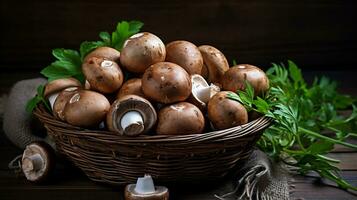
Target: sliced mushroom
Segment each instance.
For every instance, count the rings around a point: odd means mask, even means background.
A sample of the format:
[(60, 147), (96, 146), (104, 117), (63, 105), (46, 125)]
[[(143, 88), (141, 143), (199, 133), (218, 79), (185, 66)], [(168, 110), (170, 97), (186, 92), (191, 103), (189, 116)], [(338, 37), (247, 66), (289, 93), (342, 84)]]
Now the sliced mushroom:
[(167, 51), (166, 61), (178, 64), (180, 66), (186, 70), (190, 75), (197, 74), (201, 74), (202, 69), (203, 65), (203, 59), (201, 54), (197, 46), (190, 42), (186, 41), (178, 40), (180, 41), (173, 41), (166, 45), (166, 53)]
[(29, 181), (37, 183), (47, 181), (54, 169), (55, 165), (55, 155), (54, 151), (51, 146), (44, 142), (35, 142), (26, 146), (22, 156), (22, 163), (21, 168), (25, 176)]
[(72, 96), (78, 92), (79, 88), (77, 87), (70, 87), (61, 91), (55, 101), (53, 107), (53, 115), (57, 118), (63, 121), (65, 120), (64, 117), (64, 113), (63, 113), (65, 106)]
[(161, 103), (167, 104), (186, 100), (189, 96), (191, 92), (191, 82), (189, 74), (181, 67), (176, 64), (168, 62), (161, 62), (153, 65), (148, 68), (145, 72), (142, 78), (142, 90), (146, 97)]
[(135, 136), (146, 133), (155, 125), (157, 119), (157, 115), (155, 110), (149, 101), (139, 96), (135, 95), (125, 95), (115, 101), (112, 105), (107, 115), (107, 125), (109, 130), (118, 133), (122, 135)]
[(221, 81), (224, 74), (229, 68), (229, 65), (226, 58), (223, 53), (214, 47), (212, 46), (207, 45), (203, 45), (198, 47), (202, 55), (204, 64), (207, 67), (208, 71), (208, 78), (209, 82), (217, 84), (221, 84)]
[(120, 61), (120, 52), (117, 50), (113, 48), (109, 47), (99, 47), (97, 48), (88, 54), (87, 54), (83, 60), (83, 62), (87, 62), (89, 58), (94, 57), (100, 58), (104, 58), (104, 59), (113, 61), (117, 63), (121, 62)]
[(81, 87), (81, 84), (77, 79), (73, 78), (65, 78), (63, 79), (58, 79), (50, 82), (46, 84), (44, 93), (45, 99), (46, 97), (49, 101), (52, 109), (53, 110), (54, 103), (59, 93), (60, 92), (64, 89), (71, 87)]
[(130, 184), (126, 186), (125, 191), (125, 200), (168, 200), (169, 198), (169, 192), (167, 188), (163, 186), (155, 186), (153, 180), (150, 175), (146, 175), (143, 177), (138, 178), (137, 183), (135, 184)]
[(63, 112), (64, 114), (64, 118), (68, 123), (76, 126), (85, 127), (97, 127), (105, 119), (106, 115), (110, 108), (110, 104), (106, 97), (99, 93), (93, 91), (85, 90), (80, 90), (74, 94), (66, 104)]
[(192, 104), (187, 102), (182, 102), (170, 105), (163, 108), (159, 111), (158, 118), (158, 123), (156, 131), (158, 135), (178, 135), (193, 134), (197, 134), (202, 133), (205, 125), (204, 117), (202, 113), (199, 108)]
[(162, 42), (160, 38), (153, 34), (148, 32), (141, 32), (143, 33), (138, 33), (132, 36), (126, 40), (123, 46), (120, 59), (121, 63), (128, 71), (136, 73), (143, 73), (150, 66), (155, 63), (164, 61), (166, 56), (166, 51), (164, 43)]
[(224, 75), (222, 82), (223, 89), (229, 91), (237, 92), (237, 90), (245, 90), (246, 85), (246, 81), (249, 82), (254, 89), (254, 94), (257, 95), (261, 95), (266, 92), (269, 88), (269, 80), (265, 73), (259, 68), (255, 66), (247, 64), (241, 64), (230, 68)]
[(132, 94), (137, 95), (143, 97), (145, 97), (144, 93), (142, 91), (142, 79), (140, 78), (133, 78), (131, 79), (130, 79), (125, 82), (124, 83), (120, 89), (117, 95), (117, 98), (119, 98), (126, 95)]
[(208, 116), (214, 128), (219, 130), (229, 128), (247, 123), (248, 121), (248, 115), (247, 111), (243, 105), (237, 101), (227, 98), (227, 95), (233, 92), (227, 91), (221, 91), (215, 95), (209, 100), (208, 105)]
[(192, 88), (192, 92), (190, 97), (188, 101), (192, 103), (202, 110), (205, 110), (207, 104), (210, 98), (220, 91), (219, 87), (213, 84), (209, 85), (203, 77), (197, 74), (193, 75), (191, 75)]
[(90, 57), (87, 61), (82, 64), (82, 69), (85, 76), (90, 85), (90, 89), (98, 91), (102, 93), (112, 93), (119, 89), (123, 82), (124, 77), (122, 72), (119, 66), (116, 62), (102, 58), (94, 57)]

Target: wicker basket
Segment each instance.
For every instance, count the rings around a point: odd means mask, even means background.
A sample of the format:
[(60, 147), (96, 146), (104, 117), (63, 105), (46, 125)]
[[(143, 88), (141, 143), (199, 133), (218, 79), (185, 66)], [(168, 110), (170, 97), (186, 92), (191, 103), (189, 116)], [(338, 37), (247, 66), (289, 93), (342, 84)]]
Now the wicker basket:
[(196, 134), (176, 136), (150, 136), (128, 137), (122, 136), (108, 131), (90, 130), (72, 126), (56, 119), (50, 114), (46, 110), (43, 106), (38, 106), (34, 113), (44, 124), (49, 135), (53, 137), (56, 143), (58, 151), (66, 156), (76, 164), (88, 177), (94, 181), (118, 185), (126, 184), (135, 182), (137, 178), (142, 176), (147, 173), (154, 177), (155, 181), (161, 182), (207, 180), (215, 180), (223, 177), (235, 167), (240, 160), (248, 157), (256, 141), (260, 138), (262, 131), (270, 125), (272, 121), (270, 118), (262, 117), (247, 124), (224, 130), (211, 132), (202, 134)]

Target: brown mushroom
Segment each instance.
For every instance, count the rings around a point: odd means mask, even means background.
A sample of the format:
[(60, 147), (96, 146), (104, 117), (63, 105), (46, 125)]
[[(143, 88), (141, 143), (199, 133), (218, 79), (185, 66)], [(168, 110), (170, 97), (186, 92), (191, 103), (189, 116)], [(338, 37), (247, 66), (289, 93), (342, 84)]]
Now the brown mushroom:
[(37, 183), (43, 182), (48, 180), (50, 176), (53, 172), (55, 165), (55, 155), (54, 151), (51, 146), (44, 142), (37, 141), (39, 142), (34, 142), (26, 146), (22, 156), (22, 161), (21, 168), (27, 180)]
[(167, 62), (161, 62), (153, 65), (148, 68), (145, 72), (142, 78), (142, 90), (146, 97), (161, 103), (167, 104), (186, 100), (189, 96), (191, 92), (191, 82), (189, 74), (182, 68), (178, 65), (173, 63)]
[(248, 121), (248, 115), (247, 111), (243, 105), (237, 101), (227, 98), (227, 95), (233, 92), (227, 91), (221, 91), (215, 95), (209, 100), (208, 105), (208, 116), (214, 128), (219, 130), (229, 128), (247, 123)]
[(151, 33), (147, 32), (141, 32), (143, 33), (138, 33), (132, 36), (126, 40), (123, 46), (121, 53), (120, 59), (121, 63), (128, 71), (136, 73), (143, 73), (150, 66), (155, 63), (164, 61), (166, 56), (166, 51), (164, 43), (155, 35)]
[(110, 93), (114, 92), (120, 88), (123, 82), (124, 75), (119, 66), (116, 62), (102, 58), (94, 57), (90, 57), (87, 61), (82, 64), (82, 69), (85, 76), (90, 85), (90, 89), (98, 91), (102, 93)]
[(78, 92), (79, 88), (77, 87), (70, 87), (61, 91), (55, 101), (53, 107), (53, 115), (57, 118), (63, 121), (65, 120), (64, 117), (64, 113), (63, 113), (65, 106), (72, 96)]
[(54, 103), (59, 93), (64, 89), (71, 87), (81, 87), (81, 84), (77, 79), (73, 78), (65, 78), (61, 79), (57, 79), (46, 84), (44, 92), (44, 96), (49, 100), (52, 110), (53, 110)]
[(155, 110), (149, 101), (139, 96), (135, 95), (125, 95), (115, 101), (111, 106), (106, 118), (107, 122), (108, 129), (111, 131), (116, 132), (122, 135), (135, 136), (146, 133), (155, 125), (157, 119), (157, 115)]
[(204, 117), (202, 113), (199, 108), (192, 104), (187, 102), (182, 102), (170, 105), (163, 108), (159, 111), (158, 118), (158, 123), (156, 131), (158, 135), (175, 135), (194, 134), (198, 134), (202, 133), (205, 125)]
[(64, 118), (68, 123), (76, 126), (85, 127), (96, 127), (105, 119), (106, 115), (110, 108), (110, 104), (106, 97), (99, 93), (93, 91), (85, 90), (80, 90), (72, 96), (65, 106), (63, 113), (64, 113)]
[(143, 177), (138, 178), (138, 179), (136, 184), (130, 184), (125, 187), (125, 193), (124, 191), (125, 199), (126, 200), (168, 200), (169, 198), (169, 192), (167, 188), (163, 186), (155, 186), (153, 181), (150, 175), (146, 175)]
[(117, 50), (113, 48), (109, 47), (99, 47), (97, 48), (89, 53), (90, 54), (87, 54), (83, 60), (83, 62), (87, 62), (88, 59), (92, 57), (103, 58), (107, 60), (110, 60), (115, 62), (118, 63), (120, 62), (120, 52)]
[(245, 90), (246, 85), (246, 81), (250, 83), (252, 86), (254, 90), (254, 94), (257, 95), (261, 95), (266, 92), (269, 88), (269, 80), (265, 73), (262, 70), (255, 66), (247, 64), (241, 64), (230, 68), (224, 75), (222, 82), (222, 86), (224, 90), (230, 91), (237, 92), (237, 90)]
[(166, 61), (178, 64), (180, 66), (186, 70), (190, 75), (197, 74), (201, 74), (202, 69), (203, 65), (203, 59), (201, 54), (197, 46), (190, 42), (181, 40), (177, 40), (179, 41), (173, 41), (166, 45), (166, 53), (167, 51)]
[(192, 103), (202, 110), (205, 110), (207, 104), (210, 98), (220, 91), (219, 87), (213, 84), (209, 85), (206, 81), (201, 75), (195, 74), (196, 75), (191, 75), (192, 88), (192, 92), (190, 97), (188, 101)]
[(145, 97), (144, 93), (142, 91), (142, 79), (140, 78), (133, 78), (131, 79), (130, 79), (125, 82), (124, 83), (120, 89), (117, 95), (117, 98), (119, 98), (126, 95), (132, 94), (137, 95), (143, 97)]
[(225, 72), (229, 69), (229, 65), (226, 58), (223, 53), (214, 47), (212, 46), (207, 45), (203, 45), (198, 47), (202, 55), (204, 64), (207, 68), (208, 70), (208, 82), (209, 82), (217, 84), (221, 84), (221, 80)]

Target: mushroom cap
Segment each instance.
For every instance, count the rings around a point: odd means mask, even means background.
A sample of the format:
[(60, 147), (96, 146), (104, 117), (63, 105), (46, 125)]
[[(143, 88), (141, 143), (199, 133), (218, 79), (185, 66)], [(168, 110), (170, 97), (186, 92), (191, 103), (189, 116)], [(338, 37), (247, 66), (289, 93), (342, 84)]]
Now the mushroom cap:
[(221, 84), (221, 80), (225, 72), (229, 69), (229, 65), (226, 58), (223, 53), (214, 47), (209, 45), (203, 45), (198, 47), (202, 55), (204, 64), (207, 68), (208, 72), (208, 81), (216, 84), (218, 83)]
[(54, 103), (53, 108), (53, 114), (56, 118), (61, 120), (64, 121), (64, 113), (63, 113), (65, 106), (70, 99), (74, 94), (78, 92), (79, 88), (77, 87), (70, 87), (61, 91), (57, 97)]
[(146, 97), (161, 103), (167, 104), (176, 102), (183, 101), (188, 98), (191, 93), (191, 80), (189, 75), (183, 68), (176, 64), (168, 62), (161, 62), (153, 65), (148, 68), (145, 72), (142, 78), (142, 90)]
[(45, 87), (44, 95), (46, 98), (52, 94), (59, 92), (66, 88), (71, 87), (81, 87), (81, 84), (77, 79), (73, 78), (65, 78), (61, 79), (57, 79), (47, 83)]
[(192, 104), (187, 102), (180, 102), (175, 104), (169, 105), (163, 108), (159, 111), (158, 118), (158, 123), (156, 131), (158, 135), (177, 135), (194, 134), (198, 134), (202, 133), (205, 125), (205, 120), (203, 115), (199, 108)]
[(63, 113), (64, 113), (64, 118), (68, 123), (76, 126), (85, 127), (93, 127), (97, 126), (105, 119), (106, 115), (110, 108), (110, 104), (105, 96), (97, 92), (86, 90), (80, 90), (72, 96), (65, 106)]
[(125, 200), (168, 200), (169, 198), (169, 193), (168, 188), (167, 188), (163, 186), (155, 186), (155, 192), (151, 193), (144, 194), (136, 192), (135, 190), (136, 184), (130, 184), (125, 187), (124, 197), (125, 195)]
[(117, 95), (117, 98), (119, 98), (125, 95), (133, 94), (136, 95), (143, 97), (145, 97), (144, 93), (142, 91), (142, 79), (140, 78), (133, 78), (128, 80), (121, 86), (121, 87)]
[[(154, 108), (150, 102), (144, 98), (136, 95), (125, 95), (115, 101), (111, 106), (106, 119), (107, 125), (109, 130), (118, 133), (122, 135), (135, 136), (141, 134), (147, 133), (155, 124), (157, 120), (157, 116), (156, 112)], [(124, 130), (121, 124), (121, 120), (124, 115), (130, 111), (135, 111), (139, 112), (143, 120), (144, 130), (140, 127), (134, 126)]]
[(241, 64), (230, 68), (224, 75), (223, 79), (222, 80), (222, 86), (224, 90), (236, 92), (238, 90), (245, 90), (245, 81), (249, 82), (252, 86), (254, 89), (254, 94), (256, 95), (260, 95), (267, 91), (269, 88), (269, 80), (265, 73), (259, 68), (255, 66), (247, 64)]
[(203, 59), (201, 54), (197, 46), (190, 42), (181, 40), (177, 40), (179, 41), (174, 41), (167, 44), (166, 46), (166, 50), (167, 54), (166, 57), (166, 61), (178, 64), (180, 66), (186, 70), (190, 75), (197, 74), (201, 74), (202, 69), (203, 65)]
[(88, 59), (92, 57), (104, 58), (104, 59), (113, 61), (117, 63), (121, 62), (120, 61), (120, 52), (117, 50), (113, 48), (104, 46), (103, 47), (99, 47), (89, 53), (84, 57), (83, 62), (87, 62)]
[(54, 151), (51, 146), (46, 143), (41, 141), (37, 141), (27, 145), (23, 153), (22, 158), (22, 169), (26, 177), (29, 181), (38, 183), (46, 181), (49, 177), (53, 171), (55, 166), (55, 155)]
[(162, 42), (160, 38), (153, 34), (148, 32), (142, 32), (134, 35), (127, 39), (124, 44), (121, 53), (120, 59), (121, 63), (128, 71), (136, 73), (143, 73), (150, 66), (155, 63), (164, 61), (166, 56), (166, 51), (164, 43)]
[(196, 106), (201, 110), (204, 111), (208, 102), (210, 98), (220, 91), (219, 87), (213, 84), (209, 85), (206, 81), (201, 75), (195, 74), (196, 75), (191, 75), (192, 91), (192, 92), (188, 100), (188, 101)]
[(215, 129), (219, 130), (229, 128), (247, 123), (248, 121), (248, 115), (247, 111), (243, 105), (237, 101), (227, 98), (227, 95), (232, 91), (220, 91), (210, 99), (208, 103), (208, 117)]
[(102, 93), (111, 93), (117, 90), (121, 87), (124, 78), (123, 73), (119, 66), (116, 62), (102, 58), (94, 57), (90, 57), (86, 62), (82, 64), (82, 70), (86, 78), (89, 83), (92, 90), (98, 91)]

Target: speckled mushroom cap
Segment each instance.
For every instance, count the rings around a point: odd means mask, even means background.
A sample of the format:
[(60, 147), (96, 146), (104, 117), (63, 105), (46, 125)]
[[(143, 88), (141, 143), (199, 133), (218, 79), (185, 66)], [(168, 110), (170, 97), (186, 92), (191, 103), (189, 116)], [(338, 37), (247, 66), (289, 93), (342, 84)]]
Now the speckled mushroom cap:
[(150, 99), (161, 103), (168, 104), (177, 102), (184, 101), (188, 98), (191, 93), (192, 86), (190, 77), (188, 73), (184, 69), (178, 65), (174, 63), (166, 62), (159, 62), (149, 67), (145, 72), (142, 78), (142, 90), (146, 97), (150, 98)]
[(118, 93), (117, 94), (117, 98), (119, 98), (126, 95), (132, 94), (137, 95), (143, 97), (145, 97), (145, 95), (142, 91), (142, 79), (140, 78), (134, 78), (127, 80), (121, 87)]
[(136, 73), (143, 73), (150, 66), (155, 63), (164, 61), (166, 56), (166, 51), (164, 43), (162, 42), (160, 38), (153, 34), (148, 32), (142, 32), (133, 35), (125, 41), (123, 47), (121, 51), (120, 62), (128, 71)]
[(82, 70), (84, 75), (89, 83), (92, 90), (98, 91), (105, 94), (114, 92), (118, 90), (121, 86), (123, 82), (124, 77), (123, 73), (121, 69), (117, 63), (113, 61), (98, 57), (91, 57), (86, 60), (82, 65)]
[(216, 84), (218, 83), (221, 84), (221, 80), (225, 72), (229, 69), (229, 65), (226, 58), (223, 53), (214, 47), (209, 45), (203, 45), (198, 47), (202, 55), (204, 64), (207, 68), (208, 74), (208, 81)]
[(63, 121), (65, 120), (64, 118), (64, 114), (63, 112), (65, 107), (67, 103), (73, 95), (77, 93), (79, 88), (77, 87), (70, 87), (61, 91), (55, 101), (53, 107), (53, 115), (57, 118)]
[[(118, 99), (112, 104), (110, 109), (107, 115), (107, 125), (109, 130), (118, 133), (122, 135), (135, 136), (141, 134), (147, 133), (154, 125), (156, 123), (157, 117), (156, 111), (150, 102), (144, 98), (136, 95), (125, 95)], [(143, 124), (144, 128), (137, 126), (132, 126), (124, 130), (121, 124), (121, 120), (124, 115), (130, 111), (138, 111), (143, 119)]]
[(203, 59), (201, 54), (197, 46), (190, 42), (182, 40), (179, 40), (168, 43), (166, 46), (166, 61), (178, 64), (179, 65), (187, 71), (190, 75), (197, 74), (201, 74), (202, 69), (203, 65)]
[(97, 48), (89, 53), (90, 54), (87, 54), (83, 60), (83, 62), (86, 62), (89, 58), (93, 57), (97, 57), (102, 58), (113, 61), (117, 63), (120, 63), (120, 52), (117, 50), (113, 48), (109, 47), (99, 47)]
[(52, 94), (59, 92), (66, 88), (71, 87), (81, 87), (81, 84), (77, 79), (73, 78), (64, 78), (62, 79), (58, 79), (50, 82), (46, 84), (44, 94), (45, 97), (47, 97)]

